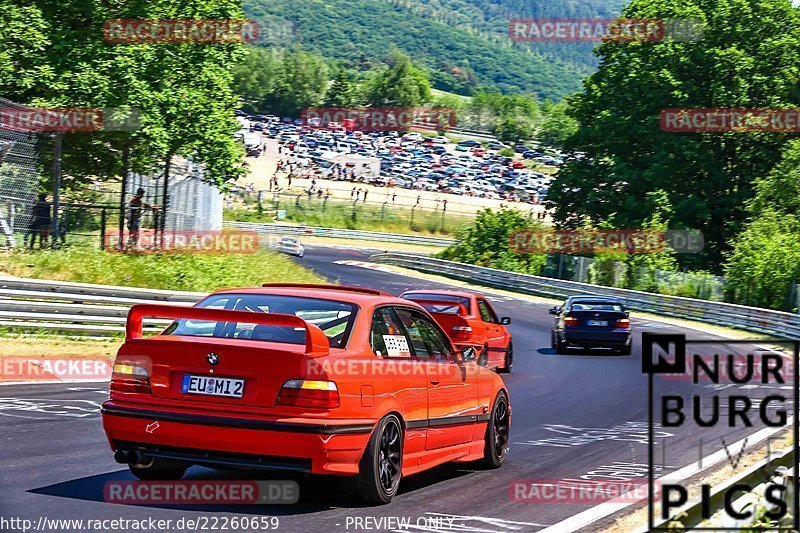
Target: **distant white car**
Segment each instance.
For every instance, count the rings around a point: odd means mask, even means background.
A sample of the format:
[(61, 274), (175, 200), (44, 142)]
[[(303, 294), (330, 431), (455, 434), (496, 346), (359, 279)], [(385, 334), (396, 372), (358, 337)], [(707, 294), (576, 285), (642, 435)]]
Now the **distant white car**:
[(436, 144), (440, 144), (444, 145), (449, 143), (449, 139), (445, 136), (440, 136), (433, 139), (432, 142)]
[(305, 248), (296, 238), (288, 237), (282, 237), (278, 243), (277, 247), (277, 251), (298, 257), (303, 257), (305, 252)]
[(406, 134), (401, 138), (405, 141), (422, 141), (423, 139), (422, 135), (420, 133), (416, 132), (411, 132)]

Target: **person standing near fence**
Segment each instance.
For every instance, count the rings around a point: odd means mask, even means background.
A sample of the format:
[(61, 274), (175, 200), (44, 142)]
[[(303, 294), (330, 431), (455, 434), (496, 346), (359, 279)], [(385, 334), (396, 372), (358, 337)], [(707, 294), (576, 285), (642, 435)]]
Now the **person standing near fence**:
[(50, 205), (46, 200), (47, 197), (45, 193), (40, 193), (36, 202), (33, 204), (31, 213), (32, 217), (32, 232), (30, 240), (30, 249), (33, 249), (35, 244), (37, 235), (39, 236), (39, 248), (44, 248), (45, 243), (48, 239), (52, 222), (51, 217), (51, 209)]
[(135, 250), (138, 246), (140, 236), (141, 220), (144, 209), (148, 209), (152, 211), (158, 211), (160, 207), (149, 204), (142, 199), (146, 191), (141, 187), (137, 189), (136, 193), (130, 201), (128, 223), (129, 237), (128, 244), (130, 249)]

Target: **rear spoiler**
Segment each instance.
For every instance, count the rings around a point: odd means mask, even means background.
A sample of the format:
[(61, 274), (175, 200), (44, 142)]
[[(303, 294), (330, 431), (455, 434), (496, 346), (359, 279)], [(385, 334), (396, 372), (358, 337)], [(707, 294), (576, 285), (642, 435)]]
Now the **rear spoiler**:
[(206, 320), (220, 322), (239, 322), (251, 324), (259, 324), (289, 327), (303, 327), (306, 332), (305, 354), (313, 356), (328, 355), (330, 346), (329, 339), (319, 327), (304, 320), (294, 315), (273, 313), (260, 313), (248, 311), (212, 309), (154, 304), (138, 304), (131, 307), (127, 318), (126, 331), (126, 340), (142, 338), (143, 322), (144, 317), (156, 318)]
[[(411, 297), (406, 298), (424, 307), (427, 306), (453, 306), (457, 307), (460, 315), (468, 315), (466, 308), (460, 302), (447, 300), (435, 300), (415, 299)], [(428, 311), (434, 314), (451, 314), (449, 313), (435, 313)]]

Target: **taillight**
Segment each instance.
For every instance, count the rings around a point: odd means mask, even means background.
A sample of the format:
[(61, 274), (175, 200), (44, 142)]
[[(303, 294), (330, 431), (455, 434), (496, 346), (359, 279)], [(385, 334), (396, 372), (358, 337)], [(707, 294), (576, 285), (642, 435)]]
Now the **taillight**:
[(277, 404), (286, 406), (331, 409), (338, 408), (340, 404), (340, 399), (338, 389), (336, 383), (330, 381), (288, 380), (283, 386), (279, 394)]
[(453, 326), (451, 329), (451, 338), (454, 340), (465, 340), (471, 338), (472, 328), (469, 326)]
[(578, 326), (579, 320), (578, 322), (578, 318), (570, 316), (566, 316), (565, 318), (564, 316), (564, 325), (567, 326)]
[(151, 393), (149, 370), (142, 365), (132, 362), (115, 362), (110, 383), (110, 391), (115, 392)]
[(631, 325), (630, 320), (626, 318), (622, 318), (617, 320), (615, 326), (616, 328), (625, 329), (629, 329)]

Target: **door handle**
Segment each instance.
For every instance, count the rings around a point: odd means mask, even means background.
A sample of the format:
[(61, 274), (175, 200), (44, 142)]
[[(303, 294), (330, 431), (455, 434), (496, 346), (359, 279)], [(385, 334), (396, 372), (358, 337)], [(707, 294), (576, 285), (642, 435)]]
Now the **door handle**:
[(430, 379), (430, 383), (433, 385), (437, 385), (440, 383), (439, 378), (435, 378), (435, 377)]

